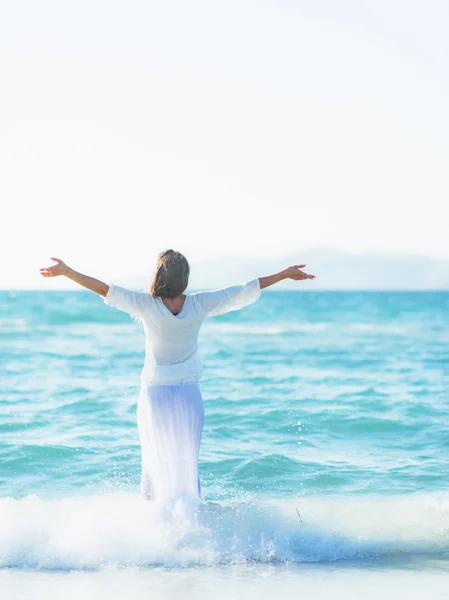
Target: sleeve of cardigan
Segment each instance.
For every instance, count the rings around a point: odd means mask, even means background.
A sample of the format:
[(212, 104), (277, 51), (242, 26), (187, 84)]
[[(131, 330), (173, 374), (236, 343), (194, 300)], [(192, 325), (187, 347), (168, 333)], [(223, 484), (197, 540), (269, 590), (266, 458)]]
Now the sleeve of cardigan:
[(261, 291), (259, 278), (254, 278), (243, 283), (210, 291), (198, 292), (195, 294), (201, 305), (204, 311), (205, 317), (211, 317), (226, 313), (234, 310), (238, 310), (258, 300), (261, 294)]
[(114, 284), (110, 284), (108, 292), (104, 299), (105, 304), (109, 305), (129, 314), (134, 317), (142, 318), (145, 313), (151, 311), (151, 303), (152, 299), (151, 295), (145, 292), (132, 290)]

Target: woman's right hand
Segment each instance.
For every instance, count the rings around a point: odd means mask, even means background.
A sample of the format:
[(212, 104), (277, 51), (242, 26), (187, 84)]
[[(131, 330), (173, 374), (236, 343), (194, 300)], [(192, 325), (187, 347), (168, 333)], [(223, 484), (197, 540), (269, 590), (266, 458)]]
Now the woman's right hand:
[(311, 279), (313, 280), (316, 276), (305, 273), (301, 269), (307, 265), (303, 264), (301, 265), (293, 265), (285, 269), (284, 273), (286, 278), (298, 281), (307, 279)]
[(70, 271), (69, 267), (61, 260), (57, 258), (51, 257), (51, 260), (55, 261), (58, 264), (45, 268), (41, 268), (40, 271), (41, 275), (45, 277), (51, 277), (65, 275)]

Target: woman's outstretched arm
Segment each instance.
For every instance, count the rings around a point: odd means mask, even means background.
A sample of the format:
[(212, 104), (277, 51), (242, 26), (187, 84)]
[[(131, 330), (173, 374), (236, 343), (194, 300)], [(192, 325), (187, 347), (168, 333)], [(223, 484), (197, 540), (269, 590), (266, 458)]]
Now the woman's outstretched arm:
[(238, 310), (258, 300), (262, 289), (274, 284), (284, 279), (304, 280), (305, 279), (314, 279), (316, 276), (307, 274), (300, 270), (304, 265), (294, 265), (280, 272), (270, 276), (254, 278), (241, 284), (233, 285), (227, 287), (209, 291), (197, 292), (192, 294), (201, 305), (204, 311), (204, 317), (211, 317), (223, 314), (234, 310)]
[(260, 285), (260, 289), (263, 289), (285, 279), (291, 279), (299, 281), (300, 280), (310, 279), (314, 280), (315, 276), (304, 273), (301, 269), (307, 265), (303, 264), (304, 265), (294, 265), (289, 267), (278, 273), (268, 276), (259, 278)]
[(104, 297), (107, 295), (109, 289), (109, 285), (97, 279), (80, 273), (71, 268), (58, 258), (50, 257), (54, 261), (58, 264), (45, 268), (41, 268), (40, 271), (41, 275), (45, 277), (64, 276), (70, 279), (84, 287), (95, 292)]

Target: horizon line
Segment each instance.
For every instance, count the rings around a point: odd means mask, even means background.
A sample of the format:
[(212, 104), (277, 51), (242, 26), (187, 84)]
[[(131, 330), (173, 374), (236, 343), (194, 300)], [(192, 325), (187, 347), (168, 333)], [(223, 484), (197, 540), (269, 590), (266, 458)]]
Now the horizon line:
[[(302, 289), (286, 288), (268, 289), (273, 286), (269, 286), (269, 288), (263, 288), (263, 291), (267, 291), (272, 292), (276, 291), (281, 292), (300, 292), (300, 293), (312, 291), (313, 292), (449, 292), (449, 287), (441, 288), (332, 288)], [(51, 289), (39, 288), (0, 288), (0, 292), (72, 292), (76, 293), (83, 292), (90, 292), (97, 293), (84, 287), (79, 287), (71, 289), (63, 288), (55, 288)], [(229, 286), (219, 286), (221, 287), (203, 288), (192, 288), (191, 292), (206, 291), (223, 288)], [(130, 287), (128, 288), (138, 291), (146, 291), (141, 288)]]

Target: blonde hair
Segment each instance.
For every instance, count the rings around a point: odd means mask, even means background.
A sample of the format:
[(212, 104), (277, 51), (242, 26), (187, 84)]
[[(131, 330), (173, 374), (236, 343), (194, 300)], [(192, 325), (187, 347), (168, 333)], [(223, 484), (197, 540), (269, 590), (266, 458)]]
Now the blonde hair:
[(167, 297), (176, 297), (181, 295), (187, 287), (190, 271), (190, 267), (188, 262), (184, 255), (179, 252), (172, 249), (168, 249), (159, 253), (157, 257), (156, 271), (151, 282), (150, 292), (152, 296)]

